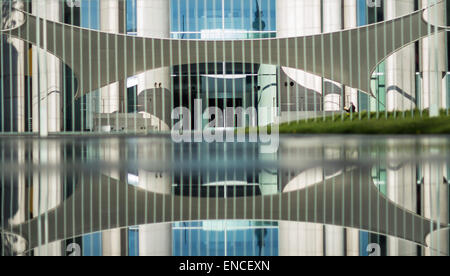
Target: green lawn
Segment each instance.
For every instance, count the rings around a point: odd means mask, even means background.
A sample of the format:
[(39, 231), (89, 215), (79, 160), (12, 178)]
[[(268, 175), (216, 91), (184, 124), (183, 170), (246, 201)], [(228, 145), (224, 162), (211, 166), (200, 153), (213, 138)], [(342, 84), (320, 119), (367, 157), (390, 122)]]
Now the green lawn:
[(290, 123), (281, 124), (279, 127), (279, 132), (285, 134), (381, 134), (450, 134), (450, 117), (446, 111), (442, 111), (440, 117), (429, 118), (427, 110), (421, 114), (420, 111), (410, 111), (403, 113), (399, 112), (395, 113), (379, 113), (379, 119), (376, 113), (371, 113), (369, 117), (367, 112), (352, 114), (345, 114), (343, 119), (339, 113), (332, 117), (322, 118)]

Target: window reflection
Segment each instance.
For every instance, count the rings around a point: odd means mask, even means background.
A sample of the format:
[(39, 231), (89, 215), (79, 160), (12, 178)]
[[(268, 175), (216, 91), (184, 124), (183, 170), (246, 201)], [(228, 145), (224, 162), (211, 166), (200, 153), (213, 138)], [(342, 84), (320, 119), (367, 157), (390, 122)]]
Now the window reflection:
[(216, 0), (212, 1), (196, 0), (171, 0), (171, 30), (173, 38), (190, 39), (206, 39), (204, 32), (207, 30), (232, 30), (237, 33), (237, 37), (232, 37), (236, 39), (252, 38), (241, 33), (247, 34), (250, 33), (258, 34), (257, 37), (268, 37), (259, 33), (274, 33), (276, 30), (276, 4), (275, 0), (248, 0), (244, 1), (238, 0)]
[(201, 222), (183, 222), (175, 223), (173, 229), (173, 255), (176, 256), (278, 256), (278, 222), (235, 221), (205, 221)]

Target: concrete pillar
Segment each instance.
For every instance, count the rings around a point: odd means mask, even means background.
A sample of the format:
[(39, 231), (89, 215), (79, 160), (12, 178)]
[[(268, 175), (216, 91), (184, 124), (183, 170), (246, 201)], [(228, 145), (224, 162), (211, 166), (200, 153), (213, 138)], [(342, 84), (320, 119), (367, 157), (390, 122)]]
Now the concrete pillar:
[[(18, 39), (14, 39), (8, 36), (1, 36), (2, 56), (3, 63), (1, 68), (3, 81), (2, 84), (2, 96), (4, 105), (3, 113), (5, 125), (3, 127), (4, 131), (17, 132), (21, 133), (25, 131), (25, 103), (26, 99), (25, 94), (25, 58), (27, 55), (24, 42)], [(25, 20), (24, 15), (12, 9), (25, 10), (24, 1), (21, 0), (8, 3), (2, 2), (3, 8), (6, 12), (1, 17), (1, 25), (3, 29), (8, 29), (14, 26), (20, 25)]]
[(324, 227), (325, 255), (328, 256), (345, 256), (346, 252), (345, 251), (345, 230), (343, 227), (326, 225)]
[[(358, 26), (357, 21), (357, 0), (343, 0), (343, 28), (346, 29), (356, 28)], [(346, 231), (346, 256), (360, 256), (360, 231), (356, 229), (347, 228)], [(358, 100), (358, 90), (347, 86), (345, 86), (344, 97), (344, 105), (347, 107), (353, 103), (356, 108), (356, 111), (359, 111)]]
[[(279, 222), (279, 256), (303, 256), (307, 255), (322, 256), (324, 255), (324, 226), (320, 224), (293, 222)], [(323, 168), (318, 167), (301, 172), (287, 184), (283, 191), (284, 193), (306, 188), (322, 181), (323, 179)]]
[(121, 246), (121, 230), (119, 229), (113, 229), (111, 230), (103, 231), (102, 234), (102, 256), (120, 256), (122, 255)]
[[(387, 192), (386, 196), (396, 204), (401, 207), (411, 212), (416, 213), (417, 211), (417, 190), (416, 169), (416, 165), (412, 163), (405, 164), (392, 162), (388, 163), (387, 172)], [(409, 242), (397, 238), (387, 237), (387, 252), (389, 256), (417, 256), (417, 246)], [(393, 152), (391, 158), (395, 158), (396, 154), (397, 153)]]
[[(358, 24), (357, 23), (357, 0), (343, 0), (343, 28), (346, 29), (356, 28)], [(359, 239), (360, 232), (359, 230), (347, 228), (346, 231), (346, 236), (347, 244), (346, 242), (347, 253), (346, 251), (347, 256), (360, 256), (360, 237)], [(345, 88), (345, 94), (344, 105), (348, 107), (352, 103), (356, 106), (356, 111), (359, 111), (358, 100), (358, 90), (347, 86)]]
[(450, 76), (448, 73), (443, 73), (445, 74), (442, 80), (442, 108), (447, 109), (450, 107), (450, 92), (447, 90), (450, 88), (448, 85), (448, 79)]
[(321, 33), (321, 6), (320, 1), (316, 1), (300, 0), (296, 1), (282, 0), (277, 0), (276, 13), (277, 11), (277, 37), (287, 37), (301, 35), (311, 35)]
[[(345, 249), (345, 229), (342, 227), (333, 226), (329, 225), (323, 226), (323, 229), (319, 229), (319, 225), (317, 225), (318, 231), (322, 231), (324, 235), (320, 237), (324, 246), (324, 251), (322, 253), (328, 256), (342, 256), (346, 254)], [(291, 192), (293, 191), (307, 188), (323, 181), (323, 168), (319, 167), (317, 168), (309, 169), (299, 174), (288, 183), (282, 192)], [(284, 226), (281, 222), (280, 227)]]
[[(423, 199), (422, 197), (423, 205), (423, 216), (441, 224), (449, 224), (448, 192), (448, 184), (444, 183), (444, 178), (446, 169), (446, 166), (440, 162), (436, 161), (425, 162), (423, 169), (423, 177), (424, 181), (422, 187)], [(440, 236), (439, 239), (431, 239), (428, 244), (431, 248), (426, 248), (425, 253), (427, 255), (435, 255), (444, 249), (448, 244), (448, 236)]]
[(360, 231), (356, 229), (348, 228), (344, 231), (346, 231), (346, 255), (349, 256), (360, 256)]
[[(343, 28), (343, 15), (342, 2), (339, 0), (323, 0), (323, 32), (326, 33), (338, 31)], [(324, 103), (323, 107), (325, 111), (340, 111), (344, 109), (341, 102), (342, 90), (342, 85), (336, 82), (325, 80), (323, 91), (324, 99), (323, 101)], [(335, 55), (339, 55), (339, 53), (334, 53)], [(334, 72), (337, 74), (339, 72)]]
[[(444, 181), (444, 177), (448, 178), (448, 169), (446, 163), (436, 160), (422, 162), (422, 173), (423, 179), (421, 187), (422, 203), (421, 215), (439, 224), (443, 224), (447, 225), (450, 222), (449, 217), (448, 192), (449, 185)], [(430, 247), (425, 249), (425, 255), (436, 255), (445, 250), (449, 243), (448, 235), (433, 235), (428, 244)], [(440, 148), (432, 145), (432, 142), (425, 140), (423, 147), (430, 147), (430, 154), (435, 155), (439, 154)]]
[[(415, 49), (414, 45), (412, 45), (404, 48), (386, 60), (386, 89), (387, 93), (386, 98), (386, 107), (388, 111), (403, 111), (410, 110), (415, 108)], [(408, 14), (414, 11), (414, 0), (407, 0), (405, 1), (385, 1), (384, 9), (386, 20), (393, 19), (400, 16)], [(397, 34), (395, 39), (401, 39), (402, 34)], [(405, 26), (405, 32), (408, 32), (410, 26)]]
[(258, 72), (258, 83), (257, 85), (261, 88), (258, 92), (258, 126), (266, 126), (273, 123), (276, 123), (277, 111), (277, 85), (276, 87), (277, 79), (277, 67), (272, 65), (261, 65)]
[[(172, 256), (172, 223), (162, 223), (160, 224), (151, 224), (139, 226), (139, 256)], [(171, 174), (167, 171), (150, 171), (143, 169), (139, 169), (139, 179), (138, 186), (145, 190), (161, 194), (170, 194), (172, 189), (172, 179)], [(138, 148), (142, 149), (139, 153), (139, 160), (147, 160), (151, 156), (163, 162), (170, 161), (168, 158), (172, 152), (171, 148), (166, 146), (167, 145), (163, 139), (159, 142), (154, 143), (149, 147), (147, 143), (144, 140), (142, 145), (138, 145)], [(150, 219), (153, 215), (149, 215)]]
[[(58, 58), (45, 52), (45, 49), (41, 49), (37, 47), (33, 46), (33, 81), (32, 85), (33, 127), (33, 132), (39, 132), (41, 136), (46, 136), (50, 132), (57, 132), (61, 131), (61, 76), (62, 65)], [(32, 12), (39, 17), (58, 22), (62, 21), (62, 2), (59, 0), (51, 0), (45, 1), (33, 0), (32, 5)], [(46, 31), (44, 27), (44, 37)], [(46, 47), (44, 42), (44, 48)]]
[[(149, 171), (148, 169), (144, 169), (140, 168), (138, 171), (139, 177), (138, 186), (145, 190), (163, 194), (170, 194), (172, 189), (171, 184), (172, 178), (169, 173), (162, 168), (159, 170)], [(151, 156), (151, 158), (156, 160), (160, 160), (162, 167), (166, 162), (170, 162), (170, 158), (172, 150), (171, 145), (163, 139), (154, 142), (150, 145), (144, 140), (138, 143), (137, 148), (140, 149), (138, 153), (138, 160), (148, 160)]]
[[(17, 182), (12, 183), (16, 183), (17, 187), (17, 192), (14, 196), (17, 201), (18, 205), (18, 209), (11, 220), (9, 224), (16, 225), (25, 222), (27, 213), (26, 206), (27, 208), (26, 199), (26, 180), (25, 171), (20, 171), (13, 177)], [(16, 145), (15, 153), (17, 154), (17, 160), (18, 166), (25, 166), (26, 162), (27, 162), (26, 157), (26, 143), (23, 139), (19, 139), (15, 145)]]
[[(358, 20), (357, 7), (356, 0), (344, 0), (344, 23), (344, 29), (349, 29), (358, 27)], [(359, 230), (349, 228), (346, 231), (347, 249), (346, 256), (360, 256), (359, 241)], [(345, 88), (345, 94), (344, 105), (349, 107), (352, 102), (355, 106), (357, 111), (359, 110), (358, 101), (358, 90), (347, 86)]]
[[(106, 1), (100, 1), (100, 30), (105, 32), (116, 33), (120, 33), (120, 5), (119, 0), (110, 0)], [(120, 87), (119, 82), (108, 85), (100, 89), (100, 113), (105, 113), (110, 114), (115, 112), (119, 112), (120, 108)], [(109, 66), (114, 66), (114, 61), (109, 61)], [(110, 44), (114, 44), (116, 41), (109, 41)], [(107, 70), (106, 68), (103, 70)]]
[[(279, 192), (278, 185), (278, 169), (275, 167), (271, 168), (267, 168), (263, 170), (260, 170), (259, 175), (259, 184), (261, 193), (263, 196), (276, 194)], [(262, 147), (263, 146), (259, 146), (259, 157), (260, 161), (269, 163), (273, 163), (278, 162), (278, 150), (273, 153), (264, 153)]]
[[(102, 171), (101, 173), (113, 179), (120, 181), (120, 171), (114, 168), (118, 166), (116, 165), (121, 159), (120, 149), (122, 146), (119, 139), (109, 139), (100, 143), (100, 159), (107, 164), (111, 164), (112, 168), (107, 169)], [(122, 238), (120, 229), (111, 229), (102, 233), (102, 256), (121, 256), (122, 252), (121, 241), (121, 237)]]
[[(437, 116), (440, 108), (445, 108), (444, 104), (446, 102), (442, 96), (443, 87), (442, 86), (442, 80), (446, 71), (445, 65), (446, 55), (445, 33), (431, 36), (422, 40), (421, 44), (422, 58), (421, 68), (422, 76), (422, 108), (425, 109), (430, 108), (430, 116)], [(443, 26), (446, 22), (445, 15), (446, 8), (445, 6), (446, 2), (445, 1), (429, 9), (425, 14), (425, 18), (430, 24)], [(422, 7), (426, 7), (439, 1), (433, 0), (422, 0)], [(435, 31), (434, 27), (432, 25), (430, 32), (431, 34)]]
[[(144, 93), (144, 104), (145, 112), (154, 113), (158, 121), (151, 124), (156, 126), (159, 131), (165, 131), (170, 130), (170, 118), (166, 118), (169, 110), (171, 109), (171, 99), (170, 94), (171, 90), (170, 72), (170, 68), (166, 67), (148, 71), (137, 76), (138, 80), (138, 96)], [(170, 1), (162, 0), (136, 0), (137, 18), (137, 36), (161, 38), (170, 38)], [(172, 224), (154, 224), (139, 226), (139, 254), (142, 256), (168, 256), (172, 255)], [(169, 194), (171, 191), (171, 176), (166, 172), (151, 172), (144, 170), (139, 170), (139, 186), (144, 189), (163, 194)], [(163, 158), (167, 154), (161, 147), (158, 151)], [(153, 62), (149, 58), (147, 62)], [(162, 109), (157, 107), (162, 105)]]
[[(11, 196), (7, 194), (3, 196), (3, 200), (7, 199), (6, 202), (2, 202), (4, 207), (8, 203), (10, 198), (13, 202), (13, 205), (17, 206), (17, 209), (13, 208), (11, 213), (12, 217), (7, 221), (8, 225), (17, 225), (25, 222), (28, 217), (28, 209), (27, 198), (26, 194), (27, 190), (26, 175), (25, 169), (22, 169), (13, 174), (11, 178), (5, 176), (6, 183), (10, 188)], [(26, 152), (26, 142), (22, 139), (20, 139), (12, 145), (14, 146), (13, 151), (14, 155), (17, 155), (17, 166), (25, 166), (27, 153)], [(25, 238), (18, 238), (17, 240), (13, 240), (11, 245), (12, 253), (22, 256), (27, 249), (27, 243)], [(4, 221), (6, 217), (0, 218), (0, 219)], [(3, 211), (0, 216), (5, 214)], [(8, 181), (10, 178), (11, 182)]]
[[(61, 172), (56, 168), (61, 165), (61, 147), (59, 142), (54, 140), (33, 141), (33, 162), (35, 166), (41, 166), (41, 169), (33, 172), (33, 202), (32, 211), (33, 217), (45, 216), (45, 213), (57, 207), (62, 201), (62, 190)], [(62, 242), (59, 241), (48, 244), (47, 245), (44, 237), (41, 242), (41, 246), (34, 251), (36, 255), (45, 255), (58, 256), (62, 254)], [(48, 223), (47, 218), (42, 222), (47, 225)]]
[[(276, 0), (276, 7), (277, 29), (277, 37), (292, 37), (297, 36), (318, 34), (321, 33), (321, 1), (299, 0), (295, 1), (287, 0)], [(290, 68), (283, 67), (282, 69), (286, 75), (300, 85), (306, 88), (311, 89), (319, 93), (322, 93), (322, 78), (306, 72)], [(313, 57), (307, 57), (309, 63)], [(315, 97), (312, 95), (308, 95), (308, 97)], [(302, 55), (304, 54), (299, 52), (298, 55)], [(319, 98), (315, 101), (320, 102)], [(296, 93), (293, 90), (292, 93)]]
[(16, 81), (16, 85), (17, 105), (15, 110), (15, 114), (16, 118), (14, 119), (15, 131), (19, 133), (25, 132), (26, 119), (25, 116), (25, 103), (27, 100), (25, 88), (25, 65), (24, 61), (27, 55), (27, 51), (25, 47), (25, 43), (17, 39), (11, 39), (11, 43), (16, 50), (17, 48), (17, 59), (16, 78), (15, 76)]
[[(171, 112), (171, 100), (170, 93), (171, 87), (170, 70), (169, 66), (145, 72), (138, 76), (138, 95), (146, 92), (145, 96), (139, 98), (144, 98), (144, 104), (140, 103), (147, 113), (157, 113), (152, 115), (157, 116), (159, 120), (162, 120), (167, 123), (152, 122), (152, 125), (156, 125), (159, 131), (165, 131), (170, 130), (170, 124), (171, 118), (167, 118)], [(170, 1), (164, 0), (136, 0), (137, 16), (137, 36), (161, 38), (170, 38)], [(153, 61), (149, 58), (146, 62), (150, 63)], [(164, 107), (160, 110), (157, 106)], [(147, 45), (147, 47), (152, 47), (152, 45)]]
[(323, 225), (299, 222), (279, 222), (279, 256), (324, 256), (323, 243)]
[[(323, 0), (323, 32), (327, 33), (341, 30), (343, 26), (342, 17), (343, 10), (341, 1), (331, 0)], [(344, 240), (345, 231), (343, 227), (330, 226), (325, 226), (325, 248), (327, 256), (341, 256), (345, 254), (345, 247)], [(323, 91), (324, 99), (324, 111), (339, 111), (343, 109), (341, 102), (342, 85), (338, 83), (330, 81), (325, 81), (326, 84)]]
[[(356, 28), (357, 26), (357, 4), (356, 0), (344, 0), (344, 29)], [(355, 106), (357, 111), (359, 110), (358, 103), (358, 90), (353, 88), (347, 87), (345, 87), (345, 96), (344, 105), (349, 107), (352, 102)]]

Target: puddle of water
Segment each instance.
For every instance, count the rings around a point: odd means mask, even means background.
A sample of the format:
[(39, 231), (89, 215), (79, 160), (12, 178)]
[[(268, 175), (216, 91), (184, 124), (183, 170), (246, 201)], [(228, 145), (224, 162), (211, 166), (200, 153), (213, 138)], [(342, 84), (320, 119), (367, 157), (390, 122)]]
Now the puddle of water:
[(450, 174), (449, 158), (450, 137), (281, 136), (279, 150), (272, 154), (262, 153), (258, 143), (204, 143), (176, 144), (166, 137), (153, 137), (120, 137), (98, 138), (75, 137), (43, 139), (23, 138), (1, 138), (0, 197), (1, 255), (162, 255), (191, 256), (365, 255), (447, 255), (450, 239), (447, 229), (450, 220), (448, 179)]

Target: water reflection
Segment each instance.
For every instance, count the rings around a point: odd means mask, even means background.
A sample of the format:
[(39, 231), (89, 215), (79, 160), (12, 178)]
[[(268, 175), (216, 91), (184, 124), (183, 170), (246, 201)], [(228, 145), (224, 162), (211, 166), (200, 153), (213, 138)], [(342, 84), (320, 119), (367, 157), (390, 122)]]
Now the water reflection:
[(262, 154), (258, 144), (223, 143), (209, 144), (175, 144), (162, 135), (153, 137), (67, 138), (34, 139), (30, 138), (5, 138), (1, 139), (0, 193), (1, 255), (183, 255), (256, 256), (297, 255), (448, 255), (449, 241), (449, 192), (448, 188), (450, 139), (446, 137), (425, 137), (373, 138), (352, 136), (282, 137), (278, 154)]
[(173, 255), (178, 256), (274, 256), (278, 256), (278, 223), (274, 222), (242, 221), (204, 221), (200, 222), (181, 222), (173, 224)]
[[(75, 238), (62, 241), (63, 256), (109, 256), (113, 255), (132, 256), (272, 256), (394, 256), (402, 255), (407, 256), (419, 255), (424, 251), (434, 255), (439, 254), (447, 254), (444, 248), (431, 250), (424, 246), (392, 237), (374, 234), (354, 229), (306, 223), (290, 222), (222, 221), (202, 221), (200, 222), (181, 222), (169, 224), (151, 225), (112, 230), (119, 234), (112, 240), (123, 247), (115, 249), (104, 236), (111, 238), (111, 230), (107, 231), (88, 234)], [(26, 254), (39, 254), (38, 250)], [(397, 248), (401, 243), (401, 251)], [(149, 238), (154, 240), (149, 244)], [(413, 248), (415, 252), (407, 251)]]

